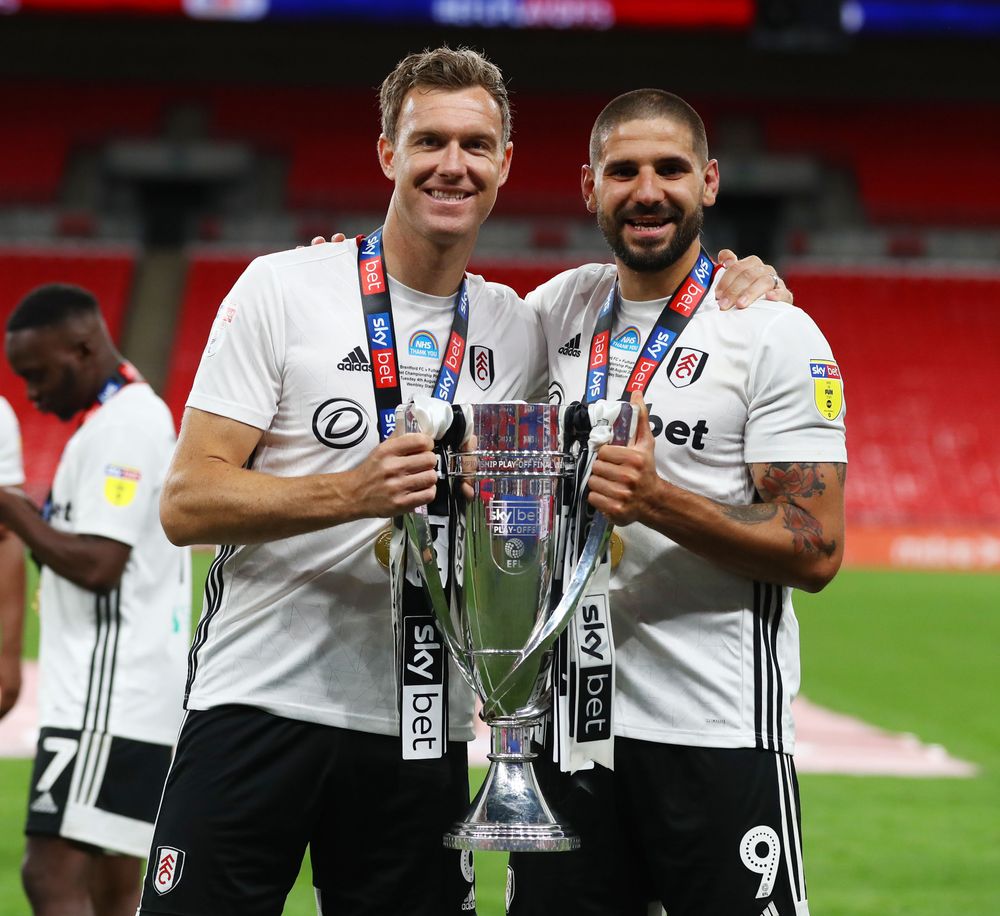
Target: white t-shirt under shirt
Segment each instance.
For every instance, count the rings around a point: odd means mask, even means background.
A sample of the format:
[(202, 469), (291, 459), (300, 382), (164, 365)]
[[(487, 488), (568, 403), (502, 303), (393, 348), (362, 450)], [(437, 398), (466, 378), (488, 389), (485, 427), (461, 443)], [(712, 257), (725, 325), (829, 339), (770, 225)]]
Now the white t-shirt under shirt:
[[(799, 686), (798, 627), (788, 589), (755, 582), (723, 570), (640, 523), (619, 529), (625, 544), (623, 560), (612, 576), (610, 598), (617, 659), (616, 734), (652, 741), (708, 747), (762, 747), (792, 752), (794, 729), (789, 705)], [(672, 483), (725, 504), (750, 505), (755, 492), (747, 464), (767, 462), (846, 462), (844, 411), (839, 375), (828, 344), (809, 316), (793, 306), (759, 300), (743, 311), (721, 312), (710, 291), (646, 389), (658, 474)], [(596, 317), (615, 279), (614, 265), (588, 265), (559, 275), (527, 297), (540, 314), (547, 343), (552, 398), (567, 401), (582, 399)], [(622, 303), (611, 334), (609, 397), (618, 397), (665, 302)]]
[[(373, 554), (373, 541), (389, 520), (365, 519), (278, 541), (220, 548), (209, 577), (205, 609), (193, 644), (187, 706), (198, 710), (228, 703), (248, 704), (285, 717), (382, 734), (398, 734), (389, 579)], [(358, 466), (379, 442), (365, 325), (358, 282), (356, 242), (350, 241), (259, 257), (247, 269), (222, 304), (187, 403), (189, 407), (237, 420), (264, 432), (250, 463), (254, 470), (281, 477), (340, 472)], [(469, 321), (466, 352), (455, 397), (455, 403), (523, 398), (544, 389), (544, 359), (537, 319), (511, 289), (468, 275)], [(410, 290), (389, 278), (402, 398), (431, 391), (452, 326), (454, 297), (432, 297)], [(451, 668), (451, 739), (471, 739), (471, 697), (460, 676)], [(476, 352), (479, 379), (471, 374)]]
[(8, 402), (0, 396), (0, 486), (18, 486), (24, 483), (20, 433), (16, 417)]
[(57, 530), (112, 539), (132, 547), (119, 587), (108, 594), (94, 594), (44, 568), (40, 579), (40, 724), (46, 726), (105, 732), (135, 740), (168, 745), (174, 742), (183, 712), (182, 701), (190, 626), (191, 590), (190, 551), (170, 545), (159, 524), (159, 496), (176, 437), (168, 408), (144, 382), (124, 386), (86, 419), (66, 445), (54, 478), (49, 507), (49, 522)]

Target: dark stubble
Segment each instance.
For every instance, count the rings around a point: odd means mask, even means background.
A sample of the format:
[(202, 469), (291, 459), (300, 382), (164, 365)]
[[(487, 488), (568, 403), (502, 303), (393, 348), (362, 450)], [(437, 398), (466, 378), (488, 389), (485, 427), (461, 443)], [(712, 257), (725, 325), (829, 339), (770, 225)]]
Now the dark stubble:
[[(682, 257), (695, 239), (699, 237), (703, 224), (703, 207), (699, 205), (686, 215), (671, 207), (633, 207), (617, 217), (598, 209), (597, 219), (599, 227), (613, 253), (627, 268), (640, 272), (656, 272), (670, 267)], [(675, 233), (665, 247), (650, 247), (630, 246), (625, 242), (623, 232), (626, 221), (641, 217), (651, 217), (667, 220), (675, 220)]]

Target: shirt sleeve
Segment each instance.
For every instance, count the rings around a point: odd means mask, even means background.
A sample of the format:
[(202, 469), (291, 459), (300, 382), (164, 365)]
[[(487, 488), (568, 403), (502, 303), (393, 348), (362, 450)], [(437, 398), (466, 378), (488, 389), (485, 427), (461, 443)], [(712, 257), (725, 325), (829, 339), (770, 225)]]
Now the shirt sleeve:
[(0, 397), (0, 486), (18, 486), (24, 483), (20, 431), (16, 417), (8, 402)]
[(116, 424), (100, 428), (100, 434), (87, 440), (77, 454), (70, 523), (73, 534), (102, 536), (134, 547), (151, 525), (158, 524), (158, 503), (166, 466), (170, 456), (169, 443), (136, 430), (133, 424)]
[(843, 379), (828, 342), (810, 317), (797, 307), (779, 311), (763, 330), (749, 371), (749, 404), (745, 443), (745, 460), (748, 464), (777, 461), (847, 462), (844, 416), (846, 412)]
[(262, 430), (267, 430), (277, 410), (281, 391), (284, 348), (284, 312), (280, 287), (273, 268), (261, 257), (249, 265), (220, 306), (187, 401), (188, 406), (233, 419)]

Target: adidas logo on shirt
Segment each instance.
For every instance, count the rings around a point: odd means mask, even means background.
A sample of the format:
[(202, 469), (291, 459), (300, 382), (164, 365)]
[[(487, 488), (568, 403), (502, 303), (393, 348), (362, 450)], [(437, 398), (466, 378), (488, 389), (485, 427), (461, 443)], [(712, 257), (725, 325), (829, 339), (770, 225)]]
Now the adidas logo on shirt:
[(578, 333), (557, 350), (559, 354), (574, 357), (580, 357), (581, 353), (580, 347), (581, 339), (581, 333)]
[(371, 365), (365, 352), (358, 346), (349, 352), (337, 366), (338, 370), (349, 371), (362, 371), (371, 372)]

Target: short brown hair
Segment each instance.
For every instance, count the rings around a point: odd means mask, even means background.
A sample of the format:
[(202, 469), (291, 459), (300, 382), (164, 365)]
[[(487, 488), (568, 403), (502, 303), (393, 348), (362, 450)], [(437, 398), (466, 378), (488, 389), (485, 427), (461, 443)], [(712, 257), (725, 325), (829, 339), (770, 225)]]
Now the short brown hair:
[(661, 118), (672, 120), (687, 126), (691, 132), (693, 150), (704, 162), (708, 162), (708, 148), (707, 137), (703, 121), (694, 108), (678, 96), (663, 90), (646, 88), (629, 92), (618, 96), (607, 105), (597, 118), (591, 131), (589, 151), (591, 167), (596, 166), (602, 154), (604, 145), (613, 129), (619, 125), (628, 121)]
[(512, 128), (510, 104), (501, 71), (481, 53), (465, 47), (452, 49), (446, 45), (435, 49), (411, 54), (400, 61), (382, 84), (379, 97), (382, 133), (393, 144), (396, 140), (396, 130), (401, 107), (406, 96), (413, 88), (455, 90), (480, 87), (489, 93), (500, 109), (504, 145), (510, 140)]

